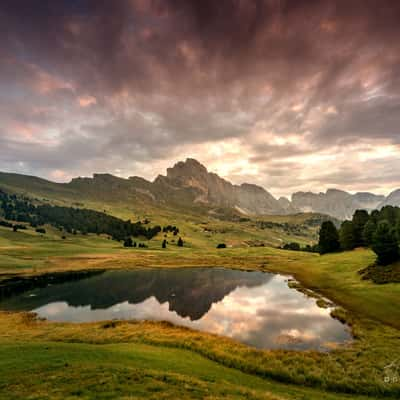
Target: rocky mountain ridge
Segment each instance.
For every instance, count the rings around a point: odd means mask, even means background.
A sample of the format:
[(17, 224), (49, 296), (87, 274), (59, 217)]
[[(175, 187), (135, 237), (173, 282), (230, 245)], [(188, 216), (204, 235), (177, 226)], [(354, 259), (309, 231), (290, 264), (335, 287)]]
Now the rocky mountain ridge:
[(284, 197), (277, 199), (261, 186), (248, 183), (236, 185), (220, 177), (216, 174), (208, 171), (206, 167), (194, 159), (189, 158), (184, 161), (177, 162), (173, 167), (167, 169), (166, 175), (160, 175), (152, 182), (138, 176), (134, 176), (127, 179), (114, 176), (110, 174), (95, 174), (91, 177), (80, 177), (72, 179), (70, 183), (55, 183), (40, 178), (17, 174), (5, 173), (0, 173), (0, 187), (12, 187), (21, 192), (27, 192), (45, 195), (57, 193), (75, 198), (81, 196), (105, 201), (150, 202), (156, 206), (161, 205), (167, 205), (177, 207), (205, 207), (211, 210), (217, 208), (231, 209), (238, 213), (249, 215), (293, 214), (303, 212), (313, 212), (325, 214), (344, 220), (351, 217), (356, 209), (365, 209), (370, 210), (388, 205), (400, 206), (400, 189), (392, 192), (387, 197), (366, 192), (361, 192), (353, 194), (337, 189), (328, 189), (325, 193), (299, 192), (294, 193), (291, 200)]

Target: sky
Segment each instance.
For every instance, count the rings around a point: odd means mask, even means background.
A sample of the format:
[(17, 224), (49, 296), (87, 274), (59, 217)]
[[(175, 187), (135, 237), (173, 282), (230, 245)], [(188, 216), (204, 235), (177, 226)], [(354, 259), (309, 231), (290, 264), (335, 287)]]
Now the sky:
[(277, 197), (301, 190), (321, 191), (334, 187), (350, 191), (369, 191), (385, 194), (400, 187), (400, 2), (384, 0), (144, 0), (59, 0), (55, 1), (1, 0), (0, 8), (0, 170), (35, 175), (59, 182), (69, 181), (73, 177), (105, 172), (124, 177), (137, 175), (152, 179), (179, 160), (195, 157), (210, 170), (235, 183), (258, 183)]

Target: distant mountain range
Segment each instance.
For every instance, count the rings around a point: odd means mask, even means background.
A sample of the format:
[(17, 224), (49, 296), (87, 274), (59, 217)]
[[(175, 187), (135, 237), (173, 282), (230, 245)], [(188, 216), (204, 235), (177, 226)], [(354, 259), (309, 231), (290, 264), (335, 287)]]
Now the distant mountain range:
[(126, 179), (107, 174), (95, 174), (90, 178), (74, 178), (70, 183), (55, 183), (37, 177), (8, 173), (0, 173), (0, 188), (9, 189), (22, 193), (53, 198), (66, 198), (74, 199), (85, 198), (97, 200), (151, 203), (155, 206), (160, 205), (167, 205), (173, 207), (206, 207), (211, 213), (214, 208), (231, 209), (238, 213), (249, 215), (288, 214), (303, 212), (313, 212), (326, 214), (339, 219), (345, 219), (350, 218), (356, 209), (378, 209), (386, 205), (400, 206), (400, 189), (390, 193), (387, 197), (366, 192), (361, 192), (353, 194), (337, 189), (329, 189), (325, 193), (297, 192), (292, 195), (292, 200), (282, 197), (277, 199), (262, 187), (252, 184), (246, 183), (235, 185), (213, 173), (207, 171), (206, 167), (194, 159), (189, 158), (182, 162), (176, 163), (172, 168), (168, 168), (166, 176), (160, 175), (152, 182), (136, 176)]

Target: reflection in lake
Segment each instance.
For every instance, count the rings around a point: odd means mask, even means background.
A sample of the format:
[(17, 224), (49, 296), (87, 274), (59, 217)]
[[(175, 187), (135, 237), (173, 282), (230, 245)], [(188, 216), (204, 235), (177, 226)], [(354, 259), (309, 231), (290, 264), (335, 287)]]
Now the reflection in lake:
[(32, 310), (49, 320), (79, 322), (118, 319), (132, 319), (165, 320), (183, 326), (227, 336), (259, 348), (314, 349), (324, 349), (327, 343), (341, 343), (351, 339), (348, 328), (330, 316), (330, 310), (317, 307), (315, 300), (287, 286), (286, 278), (280, 275), (258, 272), (250, 272), (219, 268), (186, 268), (184, 269), (149, 269), (125, 271), (108, 271), (61, 283), (57, 278), (57, 283), (29, 290), (3, 299), (0, 303), (0, 308), (10, 310)]

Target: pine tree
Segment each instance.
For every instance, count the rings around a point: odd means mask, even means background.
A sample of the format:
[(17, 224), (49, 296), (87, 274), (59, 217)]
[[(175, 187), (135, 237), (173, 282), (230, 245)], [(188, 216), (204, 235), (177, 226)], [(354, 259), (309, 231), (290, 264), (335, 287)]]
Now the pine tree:
[(353, 223), (354, 241), (354, 247), (358, 247), (363, 246), (365, 245), (363, 235), (364, 228), (369, 219), (368, 211), (364, 210), (356, 210), (353, 216), (352, 223)]
[(341, 226), (339, 234), (339, 238), (341, 249), (346, 250), (351, 250), (355, 248), (355, 243), (354, 224), (350, 221), (344, 221)]
[(340, 248), (339, 237), (338, 232), (334, 224), (330, 221), (324, 221), (321, 226), (319, 234), (319, 250), (320, 254), (331, 253), (339, 250)]
[(399, 259), (399, 248), (395, 232), (390, 226), (387, 221), (381, 221), (378, 225), (375, 233), (373, 236), (372, 250), (377, 254), (377, 263), (381, 265), (387, 265), (393, 263)]
[(177, 244), (177, 246), (182, 247), (183, 247), (183, 241), (181, 237), (179, 237)]
[(165, 238), (162, 243), (162, 248), (166, 249), (165, 248), (167, 247), (167, 242)]
[(364, 225), (363, 236), (364, 244), (369, 247), (372, 245), (373, 241), (373, 236), (377, 228), (376, 222), (372, 219), (371, 219)]

